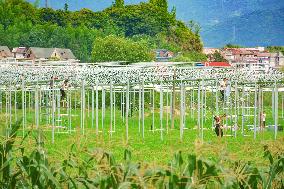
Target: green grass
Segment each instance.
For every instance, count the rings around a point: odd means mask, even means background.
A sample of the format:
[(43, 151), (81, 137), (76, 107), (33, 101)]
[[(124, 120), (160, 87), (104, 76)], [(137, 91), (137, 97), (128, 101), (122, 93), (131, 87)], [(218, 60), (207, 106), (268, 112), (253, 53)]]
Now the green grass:
[[(154, 132), (150, 130), (152, 123), (152, 114), (145, 113), (145, 137), (143, 141), (142, 134), (138, 128), (138, 112), (135, 112), (133, 116), (129, 118), (129, 140), (126, 142), (126, 133), (125, 124), (120, 115), (120, 111), (116, 109), (116, 131), (110, 135), (110, 110), (107, 109), (105, 118), (104, 129), (102, 129), (101, 120), (101, 111), (99, 115), (99, 136), (96, 136), (95, 128), (91, 128), (91, 113), (86, 110), (85, 129), (85, 136), (80, 126), (80, 111), (73, 110), (72, 114), (77, 114), (78, 116), (72, 118), (72, 126), (77, 132), (65, 133), (58, 133), (67, 130), (56, 130), (55, 137), (55, 143), (51, 144), (51, 133), (50, 128), (45, 127), (46, 123), (45, 117), (42, 117), (40, 128), (43, 136), (41, 138), (44, 142), (49, 158), (53, 161), (67, 157), (72, 144), (75, 144), (79, 150), (94, 149), (100, 148), (104, 150), (112, 152), (118, 160), (122, 160), (125, 148), (131, 149), (134, 161), (144, 162), (151, 165), (164, 165), (173, 157), (174, 152), (181, 151), (185, 154), (196, 153), (199, 157), (222, 158), (229, 158), (233, 160), (240, 160), (250, 161), (261, 164), (263, 163), (263, 146), (268, 145), (272, 151), (276, 153), (284, 151), (283, 143), (284, 139), (284, 132), (278, 132), (277, 141), (274, 140), (274, 132), (270, 131), (261, 132), (257, 132), (257, 136), (255, 140), (253, 138), (253, 132), (246, 130), (246, 137), (242, 136), (239, 129), (236, 138), (227, 136), (222, 138), (216, 137), (214, 132), (211, 128), (212, 124), (212, 113), (208, 112), (205, 122), (204, 138), (202, 143), (196, 128), (197, 123), (195, 111), (195, 119), (190, 119), (190, 113), (187, 111), (186, 120), (186, 126), (188, 129), (184, 130), (183, 141), (180, 140), (179, 119), (179, 115), (175, 115), (175, 129), (166, 129), (166, 114), (164, 115), (163, 126), (165, 129), (163, 132), (163, 140), (161, 140), (161, 131)], [(33, 133), (37, 133), (35, 129), (33, 110), (28, 110), (27, 119), (28, 125), (26, 131), (33, 130)], [(23, 145), (29, 150), (36, 146), (32, 137), (28, 138)], [(273, 124), (271, 112), (266, 106), (267, 120), (267, 124)], [(159, 118), (159, 113), (157, 108), (155, 115), (155, 128), (160, 127)], [(2, 114), (1, 118), (2, 128), (5, 128), (6, 118)], [(281, 112), (279, 112), (279, 124), (284, 126), (284, 121), (281, 117)], [(68, 125), (67, 117), (61, 118), (63, 125)], [(253, 124), (253, 116), (250, 119), (246, 120), (246, 124)], [(18, 110), (17, 118), (20, 118), (21, 110)], [(241, 118), (237, 121), (240, 125)], [(230, 130), (225, 134), (231, 134)], [(229, 126), (232, 122), (228, 120)], [(167, 126), (170, 127), (170, 120)], [(14, 120), (15, 116), (11, 118)], [(148, 109), (146, 112), (150, 112)]]
[[(42, 134), (41, 139), (44, 143), (49, 157), (55, 161), (68, 155), (72, 144), (76, 144), (77, 148), (83, 150), (100, 148), (112, 152), (118, 160), (122, 159), (125, 148), (131, 149), (133, 156), (133, 160), (144, 162), (151, 164), (165, 164), (170, 160), (175, 152), (180, 151), (184, 154), (195, 153), (199, 156), (204, 157), (219, 158), (226, 157), (235, 160), (244, 160), (262, 163), (263, 146), (267, 145), (276, 153), (284, 151), (283, 143), (284, 139), (284, 132), (278, 132), (277, 140), (274, 141), (274, 131), (257, 132), (256, 140), (254, 140), (252, 131), (249, 131), (247, 125), (254, 125), (254, 116), (248, 117), (245, 122), (245, 138), (241, 133), (241, 110), (239, 112), (237, 138), (227, 136), (222, 138), (217, 138), (212, 128), (212, 121), (213, 115), (217, 114), (214, 106), (215, 100), (215, 96), (208, 92), (207, 99), (206, 115), (204, 121), (204, 136), (203, 141), (199, 138), (200, 134), (197, 129), (197, 104), (194, 105), (194, 117), (191, 117), (191, 110), (188, 109), (190, 99), (187, 97), (186, 128), (181, 142), (180, 136), (179, 95), (176, 95), (176, 102), (175, 129), (171, 130), (170, 115), (167, 124), (166, 111), (164, 111), (163, 128), (163, 141), (161, 138), (161, 131), (151, 131), (152, 119), (152, 114), (149, 105), (151, 97), (149, 93), (145, 93), (145, 137), (143, 140), (141, 129), (139, 133), (138, 125), (139, 121), (137, 108), (129, 119), (129, 140), (126, 142), (126, 135), (125, 120), (123, 121), (121, 117), (121, 111), (116, 109), (116, 130), (110, 136), (110, 114), (109, 103), (107, 100), (104, 125), (102, 130), (101, 113), (101, 109), (99, 112), (99, 136), (96, 135), (95, 125), (96, 121), (94, 119), (94, 128), (92, 128), (90, 107), (86, 106), (85, 128), (84, 133), (80, 127), (80, 110), (73, 107), (72, 114), (77, 116), (72, 117), (72, 129), (77, 132), (65, 133), (59, 133), (68, 131), (68, 129), (57, 129), (55, 135), (55, 144), (51, 143), (51, 122), (46, 120), (46, 116), (41, 115), (40, 128)], [(271, 93), (264, 94), (264, 109), (267, 115), (266, 124), (270, 126), (274, 124), (271, 107)], [(27, 124), (25, 132), (31, 131), (36, 135), (34, 110), (31, 108), (27, 110)], [(159, 95), (155, 94), (155, 129), (160, 128), (159, 101)], [(4, 113), (4, 106), (0, 114), (0, 125), (4, 131), (7, 125), (9, 125), (9, 116)], [(33, 137), (29, 137), (23, 145), (29, 150), (36, 146)], [(22, 110), (18, 109), (16, 113), (13, 109), (12, 116), (12, 122), (16, 122), (16, 117), (21, 120)], [(281, 100), (279, 103), (279, 125), (284, 126), (284, 120), (282, 116)], [(59, 125), (68, 127), (68, 120), (66, 116), (63, 116)], [(120, 97), (119, 95), (116, 96), (117, 108), (120, 106)], [(227, 125), (233, 125), (234, 119), (228, 118)], [(66, 114), (67, 109), (61, 109), (61, 114)], [(225, 113), (221, 105), (219, 113), (221, 114)], [(75, 93), (77, 99), (80, 99), (80, 93)], [(137, 93), (135, 104), (138, 106), (138, 95)], [(232, 111), (226, 113), (229, 115), (234, 114), (234, 108)], [(47, 109), (42, 108), (41, 112), (44, 113)], [(164, 105), (166, 105), (165, 99), (166, 95), (164, 93)], [(253, 116), (253, 108), (249, 113)], [(230, 130), (224, 134), (232, 134)], [(81, 106), (77, 100), (77, 107)], [(18, 93), (19, 98), (18, 102), (22, 100)], [(106, 99), (110, 98), (106, 93)], [(253, 92), (250, 96), (253, 100)], [(195, 92), (195, 102), (197, 95)], [(99, 98), (101, 101), (101, 92)], [(234, 99), (234, 93), (231, 98)], [(21, 106), (20, 102), (17, 106)], [(3, 107), (5, 103), (3, 100)]]

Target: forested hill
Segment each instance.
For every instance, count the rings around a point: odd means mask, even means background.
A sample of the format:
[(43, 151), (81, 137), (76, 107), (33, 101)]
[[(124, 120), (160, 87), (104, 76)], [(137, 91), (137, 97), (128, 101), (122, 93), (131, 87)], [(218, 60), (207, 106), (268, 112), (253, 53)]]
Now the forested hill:
[[(204, 42), (205, 46), (219, 47), (223, 46), (229, 42), (233, 43), (237, 43), (243, 46), (249, 45), (254, 46), (263, 45), (261, 46), (274, 45), (284, 45), (284, 41), (283, 34), (279, 30), (283, 30), (284, 21), (278, 18), (283, 16), (283, 12), (279, 12), (284, 9), (284, 0), (169, 0), (169, 10), (176, 6), (177, 14), (177, 18), (187, 22), (193, 20), (199, 23), (201, 27), (201, 35)], [(69, 5), (69, 10), (79, 10), (85, 7), (97, 11), (102, 10), (111, 5), (113, 0), (86, 0), (82, 1), (78, 0), (48, 0), (48, 6), (59, 9), (63, 9), (65, 2)], [(145, 0), (125, 0), (126, 4), (138, 3)], [(45, 0), (40, 0), (39, 2), (40, 6), (45, 6)], [(28, 0), (34, 2), (37, 0)], [(260, 28), (259, 25), (265, 26)], [(251, 36), (255, 36), (252, 39)]]
[(94, 12), (88, 9), (83, 9), (79, 11), (70, 11), (66, 5), (64, 9), (57, 10), (50, 8), (39, 8), (34, 4), (29, 3), (23, 0), (0, 0), (0, 45), (6, 45), (11, 48), (19, 46), (36, 47), (54, 47), (69, 48), (74, 52), (75, 56), (83, 61), (91, 61), (91, 54), (93, 47), (93, 42), (98, 38), (102, 38), (111, 35), (125, 37), (130, 40), (144, 44), (150, 50), (158, 48), (165, 48), (177, 52), (181, 51), (185, 53), (197, 52), (201, 52), (202, 48), (202, 43), (200, 39), (198, 28), (193, 24), (188, 27), (182, 22), (176, 19), (176, 13), (174, 10), (169, 13), (167, 0), (151, 0), (146, 3), (142, 3), (135, 5), (125, 5), (123, 0), (116, 0), (114, 4), (102, 11)]

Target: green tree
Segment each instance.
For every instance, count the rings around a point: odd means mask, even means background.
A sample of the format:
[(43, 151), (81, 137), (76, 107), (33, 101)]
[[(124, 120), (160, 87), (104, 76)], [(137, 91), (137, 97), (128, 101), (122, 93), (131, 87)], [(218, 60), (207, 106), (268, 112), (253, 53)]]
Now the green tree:
[(114, 6), (117, 7), (121, 8), (124, 7), (124, 0), (115, 0), (115, 2)]
[(216, 51), (212, 54), (211, 59), (212, 57), (212, 61), (217, 62), (227, 62), (227, 60), (223, 57), (221, 53), (217, 51)]
[(282, 52), (283, 55), (284, 53), (284, 46), (268, 46), (266, 49), (270, 52), (275, 52), (273, 53)]
[(168, 1), (166, 0), (150, 0), (149, 2), (154, 5), (167, 12), (168, 10)]
[(138, 62), (141, 61), (152, 61), (154, 57), (153, 58), (153, 54), (151, 51), (147, 46), (148, 45), (141, 42), (136, 42), (130, 39), (127, 39), (123, 37), (112, 36), (108, 36), (103, 38), (100, 37), (95, 39), (92, 54), (93, 61), (97, 62), (114, 61)]
[(69, 8), (69, 6), (66, 2), (64, 5), (64, 11), (67, 12)]
[[(199, 34), (187, 26), (183, 22), (176, 20), (176, 12), (175, 7), (170, 13), (168, 10), (168, 4), (167, 0), (152, 0), (148, 3), (143, 2), (137, 5), (124, 5), (124, 0), (115, 0), (116, 5), (99, 12), (94, 12), (88, 9), (83, 9), (79, 11), (67, 11), (69, 5), (65, 4), (65, 10), (56, 10), (49, 8), (37, 8), (37, 3), (33, 5), (24, 0), (0, 0), (0, 41), (1, 45), (6, 45), (10, 47), (23, 46), (53, 47), (70, 48), (76, 56), (84, 62), (91, 61), (91, 54), (93, 46), (93, 41), (97, 38), (103, 38), (109, 35), (120, 36), (124, 36), (136, 45), (140, 48), (145, 47), (148, 51), (161, 48), (170, 50), (174, 52), (193, 53), (200, 53), (202, 48), (202, 43)], [(137, 54), (139, 60), (143, 59)], [(129, 46), (129, 43), (124, 44)]]
[(226, 48), (242, 48), (242, 46), (235, 44), (234, 44), (228, 43), (230, 44), (227, 44), (223, 47)]

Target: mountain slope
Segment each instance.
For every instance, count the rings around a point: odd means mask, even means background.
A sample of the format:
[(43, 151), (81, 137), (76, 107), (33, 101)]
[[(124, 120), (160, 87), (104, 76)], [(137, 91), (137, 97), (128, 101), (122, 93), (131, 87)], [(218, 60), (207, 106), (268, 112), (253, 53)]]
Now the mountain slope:
[(244, 15), (240, 17), (229, 19), (229, 20), (216, 25), (201, 34), (207, 46), (222, 46), (228, 43), (239, 44), (245, 46), (259, 46), (280, 45), (284, 45), (284, 8), (281, 9), (261, 11), (257, 11)]

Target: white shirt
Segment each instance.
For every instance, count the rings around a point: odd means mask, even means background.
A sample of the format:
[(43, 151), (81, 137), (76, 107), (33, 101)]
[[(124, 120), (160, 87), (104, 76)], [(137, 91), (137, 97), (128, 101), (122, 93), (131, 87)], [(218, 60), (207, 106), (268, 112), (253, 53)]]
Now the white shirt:
[(226, 82), (222, 80), (220, 83), (220, 89), (222, 90), (226, 90)]
[(266, 114), (262, 114), (262, 121), (265, 121), (266, 119)]

